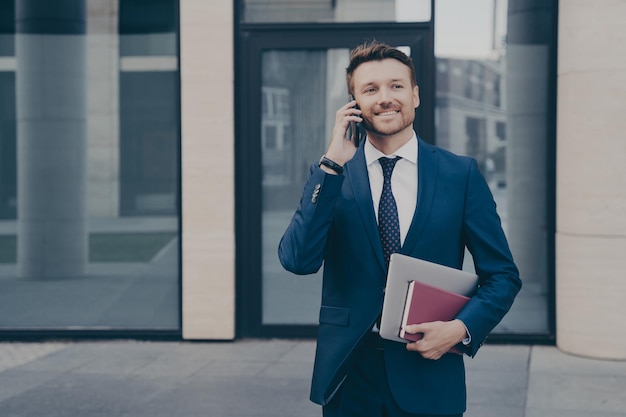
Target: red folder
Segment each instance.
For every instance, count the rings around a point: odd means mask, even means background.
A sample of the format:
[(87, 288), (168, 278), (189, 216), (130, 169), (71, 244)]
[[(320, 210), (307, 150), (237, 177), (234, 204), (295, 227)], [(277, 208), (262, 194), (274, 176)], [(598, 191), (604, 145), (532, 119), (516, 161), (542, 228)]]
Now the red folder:
[(458, 313), (465, 305), (469, 301), (469, 297), (452, 292), (418, 281), (410, 281), (408, 290), (404, 310), (403, 318), (401, 324), (400, 337), (412, 341), (416, 341), (422, 338), (422, 333), (413, 334), (404, 332), (405, 325), (418, 324), (435, 321), (449, 321), (454, 319)]

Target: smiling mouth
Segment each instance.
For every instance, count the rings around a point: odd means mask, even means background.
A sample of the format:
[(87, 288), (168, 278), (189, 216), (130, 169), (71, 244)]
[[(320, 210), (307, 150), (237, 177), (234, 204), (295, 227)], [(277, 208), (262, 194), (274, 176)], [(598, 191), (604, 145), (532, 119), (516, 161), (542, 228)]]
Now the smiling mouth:
[(377, 116), (383, 116), (394, 115), (398, 113), (400, 111), (393, 110), (395, 111), (389, 111), (378, 113)]

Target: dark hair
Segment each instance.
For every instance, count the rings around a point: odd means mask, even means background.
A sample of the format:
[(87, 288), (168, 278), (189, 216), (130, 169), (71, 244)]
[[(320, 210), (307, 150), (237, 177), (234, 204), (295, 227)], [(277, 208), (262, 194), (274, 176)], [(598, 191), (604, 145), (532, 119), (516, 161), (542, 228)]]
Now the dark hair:
[(386, 44), (373, 40), (365, 42), (351, 50), (350, 55), (350, 62), (346, 70), (346, 80), (349, 94), (353, 94), (352, 81), (352, 76), (357, 67), (364, 63), (372, 61), (381, 61), (385, 59), (395, 59), (408, 67), (410, 71), (412, 85), (416, 86), (415, 75), (415, 69), (411, 58), (401, 51)]

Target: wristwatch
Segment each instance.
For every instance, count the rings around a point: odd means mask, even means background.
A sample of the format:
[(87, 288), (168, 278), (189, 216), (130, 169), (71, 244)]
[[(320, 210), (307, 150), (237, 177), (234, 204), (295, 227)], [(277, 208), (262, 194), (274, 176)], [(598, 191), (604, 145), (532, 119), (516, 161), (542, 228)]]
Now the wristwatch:
[(330, 169), (334, 171), (339, 175), (341, 175), (342, 174), (344, 170), (343, 166), (340, 165), (333, 161), (329, 159), (324, 155), (320, 158), (318, 165), (318, 166), (322, 166), (323, 165)]

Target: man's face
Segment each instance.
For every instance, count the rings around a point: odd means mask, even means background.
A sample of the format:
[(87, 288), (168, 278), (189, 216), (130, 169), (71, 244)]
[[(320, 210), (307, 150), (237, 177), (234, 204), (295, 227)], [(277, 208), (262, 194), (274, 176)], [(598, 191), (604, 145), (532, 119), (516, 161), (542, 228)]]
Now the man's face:
[(385, 59), (381, 61), (372, 61), (361, 64), (354, 70), (352, 78), (354, 95), (362, 112), (363, 124), (370, 135), (381, 137), (387, 137), (412, 130), (412, 124), (415, 117), (415, 109), (419, 104), (418, 87), (412, 85), (409, 67), (394, 59)]

